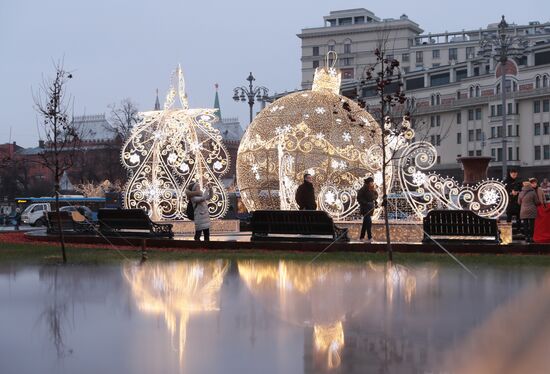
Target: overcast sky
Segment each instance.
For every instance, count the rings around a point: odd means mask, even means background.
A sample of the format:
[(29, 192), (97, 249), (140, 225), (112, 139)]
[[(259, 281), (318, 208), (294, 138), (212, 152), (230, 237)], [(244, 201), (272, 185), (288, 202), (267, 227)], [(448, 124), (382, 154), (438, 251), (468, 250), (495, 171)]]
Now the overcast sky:
[(352, 0), (280, 0), (276, 1), (222, 0), (159, 0), (151, 1), (129, 0), (0, 0), (0, 139), (1, 144), (10, 140), (26, 147), (38, 144), (37, 117), (33, 109), (32, 93), (40, 84), (42, 76), (53, 74), (53, 61), (64, 58), (65, 67), (75, 73), (67, 88), (74, 98), (74, 114), (100, 114), (108, 111), (108, 105), (129, 96), (141, 110), (150, 110), (154, 104), (156, 87), (160, 93), (161, 103), (168, 87), (171, 70), (180, 62), (185, 74), (191, 107), (213, 107), (214, 84), (219, 82), (222, 113), (224, 117), (238, 116), (242, 125), (248, 125), (248, 107), (246, 103), (233, 103), (231, 89), (243, 83), (251, 70), (258, 84), (267, 86), (273, 92), (297, 89), (300, 85), (300, 40), (295, 36), (303, 27), (318, 27), (323, 25), (323, 16), (334, 10), (365, 7), (381, 18), (397, 18), (404, 13), (427, 32), (457, 31), (464, 29), (475, 29), (500, 20), (500, 15), (505, 14), (509, 23), (525, 24), (534, 20), (548, 22), (550, 17), (550, 2), (539, 0), (525, 0), (520, 3), (510, 1), (466, 0), (449, 3), (444, 1), (412, 1), (372, 2)]

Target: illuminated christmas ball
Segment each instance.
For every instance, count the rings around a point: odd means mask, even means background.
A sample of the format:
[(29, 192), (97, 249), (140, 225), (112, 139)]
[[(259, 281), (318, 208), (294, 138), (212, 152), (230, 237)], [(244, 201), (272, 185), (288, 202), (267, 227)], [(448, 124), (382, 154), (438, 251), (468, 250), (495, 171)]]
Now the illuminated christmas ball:
[[(363, 178), (373, 176), (380, 190), (382, 182), (382, 163), (381, 130), (379, 125), (370, 114), (353, 101), (338, 94), (340, 85), (340, 74), (335, 68), (317, 68), (312, 90), (293, 93), (278, 99), (263, 110), (249, 126), (240, 144), (237, 159), (237, 180), (243, 202), (249, 211), (268, 209), (298, 209), (295, 200), (295, 191), (302, 182), (305, 173), (312, 174), (318, 208), (337, 218), (344, 218), (357, 209), (356, 193), (363, 183)], [(386, 181), (391, 185), (391, 168)]]

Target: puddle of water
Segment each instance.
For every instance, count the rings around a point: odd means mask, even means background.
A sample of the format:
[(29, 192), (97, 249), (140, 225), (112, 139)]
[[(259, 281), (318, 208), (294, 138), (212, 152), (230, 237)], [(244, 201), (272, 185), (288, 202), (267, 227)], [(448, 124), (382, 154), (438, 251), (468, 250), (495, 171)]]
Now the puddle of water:
[(330, 263), (309, 264), (286, 261), (272, 262), (215, 260), (162, 263), (126, 263), (120, 267), (46, 267), (0, 268), (0, 371), (4, 374), (15, 373), (259, 373), (543, 373), (550, 365), (550, 273), (534, 268), (479, 268), (475, 279), (460, 269), (452, 267)]

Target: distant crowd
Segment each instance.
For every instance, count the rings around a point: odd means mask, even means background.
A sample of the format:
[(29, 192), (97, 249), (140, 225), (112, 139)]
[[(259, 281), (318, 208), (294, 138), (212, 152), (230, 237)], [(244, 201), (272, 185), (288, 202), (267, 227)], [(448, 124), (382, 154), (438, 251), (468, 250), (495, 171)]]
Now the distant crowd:
[(550, 242), (550, 183), (546, 177), (541, 183), (535, 178), (520, 178), (518, 170), (511, 169), (508, 176), (505, 181), (506, 189), (509, 196), (509, 202), (506, 211), (507, 221), (512, 223), (518, 228), (520, 228), (527, 243), (538, 242)]

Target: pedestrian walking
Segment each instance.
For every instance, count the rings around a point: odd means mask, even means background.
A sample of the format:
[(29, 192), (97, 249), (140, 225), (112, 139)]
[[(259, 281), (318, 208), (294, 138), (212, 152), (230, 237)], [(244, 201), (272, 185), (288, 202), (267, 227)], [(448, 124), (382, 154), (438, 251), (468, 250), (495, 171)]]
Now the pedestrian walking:
[(518, 202), (520, 205), (520, 218), (523, 222), (524, 231), (525, 239), (527, 243), (531, 243), (532, 241), (534, 230), (535, 220), (537, 216), (537, 207), (540, 203), (537, 193), (530, 182), (531, 181), (524, 181), (522, 189), (518, 197)]
[(312, 184), (313, 179), (312, 175), (307, 172), (304, 176), (304, 181), (298, 188), (295, 195), (295, 199), (298, 206), (300, 210), (316, 210), (317, 208), (313, 183)]
[(188, 188), (185, 192), (188, 199), (189, 203), (193, 204), (194, 215), (193, 222), (194, 220), (195, 231), (194, 240), (199, 241), (202, 233), (204, 236), (204, 241), (209, 241), (210, 235), (210, 219), (208, 206), (208, 202), (212, 196), (212, 191), (208, 186), (205, 191), (201, 191), (199, 183), (195, 182), (190, 184)]
[(366, 231), (367, 237), (366, 242), (372, 242), (372, 218), (375, 209), (377, 205), (378, 193), (375, 187), (373, 177), (369, 177), (364, 180), (364, 184), (358, 192), (357, 197), (360, 207), (360, 213), (363, 217), (363, 221), (359, 238), (361, 241), (365, 241), (364, 236)]

